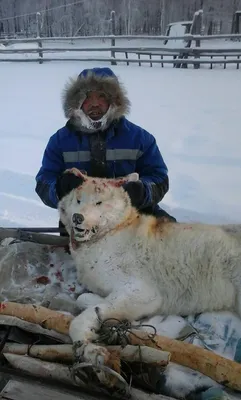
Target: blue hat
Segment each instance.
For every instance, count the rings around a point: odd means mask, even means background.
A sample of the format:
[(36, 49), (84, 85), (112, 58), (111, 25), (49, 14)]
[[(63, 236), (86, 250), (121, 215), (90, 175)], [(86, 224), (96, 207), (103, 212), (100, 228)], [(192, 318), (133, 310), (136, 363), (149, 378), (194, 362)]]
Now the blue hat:
[(89, 73), (95, 74), (96, 76), (101, 77), (114, 77), (117, 79), (116, 75), (114, 73), (110, 68), (106, 67), (100, 68), (102, 67), (95, 67), (97, 68), (88, 69), (84, 69), (79, 75), (80, 78), (86, 78)]

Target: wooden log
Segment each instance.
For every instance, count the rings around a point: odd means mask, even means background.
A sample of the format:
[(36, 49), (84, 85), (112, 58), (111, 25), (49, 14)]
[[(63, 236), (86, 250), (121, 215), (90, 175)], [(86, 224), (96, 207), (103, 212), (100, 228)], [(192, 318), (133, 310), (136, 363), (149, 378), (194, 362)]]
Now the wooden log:
[[(135, 335), (129, 334), (130, 345), (143, 345), (151, 347), (171, 353), (171, 359), (172, 361), (198, 371), (208, 376), (217, 382), (236, 390), (241, 390), (241, 365), (233, 361), (220, 356), (205, 349), (187, 343), (161, 336), (150, 337), (147, 333), (141, 332), (137, 330)], [(52, 329), (64, 334), (68, 335), (70, 322), (73, 320), (74, 316), (64, 314), (39, 306), (9, 302), (4, 302), (0, 304), (0, 314), (15, 316), (21, 319), (43, 326), (48, 329)], [(119, 356), (112, 353), (108, 363), (111, 368), (119, 370)]]
[[(64, 383), (76, 386), (84, 387), (86, 386), (82, 380), (78, 379), (74, 380), (71, 369), (69, 366), (58, 363), (49, 362), (41, 360), (27, 356), (15, 355), (17, 354), (4, 353), (4, 356), (11, 366), (28, 374), (34, 375), (39, 378), (48, 379), (52, 379), (55, 381), (60, 381)], [(118, 380), (115, 376), (111, 375), (105, 377), (105, 386), (110, 387), (118, 386)], [(120, 376), (120, 377), (124, 383), (126, 381)], [(123, 384), (121, 381), (122, 386), (123, 388)], [(127, 388), (127, 384), (125, 383), (125, 384)]]
[[(36, 377), (41, 379), (43, 384), (45, 379), (48, 379), (47, 383), (53, 380), (62, 383), (64, 382), (74, 387), (79, 387), (80, 396), (84, 396), (84, 393), (81, 392), (81, 388), (91, 390), (96, 394), (98, 400), (102, 400), (102, 395), (103, 391), (89, 382), (88, 387), (84, 383), (79, 381), (77, 386), (73, 380), (68, 366), (61, 365), (35, 359), (31, 359), (30, 357), (26, 356), (18, 356), (11, 354), (3, 354), (9, 362), (12, 367), (25, 373)], [(130, 398), (133, 400), (172, 400), (174, 399), (161, 395), (149, 394), (138, 389), (134, 388), (130, 388)], [(114, 398), (120, 398), (118, 394), (113, 393), (112, 396)], [(107, 395), (106, 399), (110, 397)]]
[[(72, 392), (61, 389), (60, 388), (56, 389), (46, 387), (46, 384), (33, 382), (35, 383), (25, 382), (27, 381), (22, 382), (15, 380), (11, 379), (4, 388), (0, 394), (0, 398), (4, 400), (71, 400), (107, 400), (111, 397), (98, 393), (98, 395), (93, 393), (92, 394), (86, 393), (81, 390), (77, 393)], [(131, 400), (172, 400), (171, 398), (166, 396), (160, 395), (149, 394), (137, 389), (131, 388)], [(113, 398), (117, 397), (114, 394), (112, 397)]]
[[(134, 331), (135, 335), (129, 334), (129, 340), (131, 345), (143, 345), (155, 348), (167, 352), (171, 353), (171, 359), (172, 361), (198, 371), (218, 382), (236, 390), (241, 390), (241, 365), (233, 361), (220, 356), (205, 349), (187, 343), (161, 336), (150, 337), (146, 332)], [(64, 334), (68, 335), (70, 322), (73, 320), (74, 316), (64, 314), (39, 306), (9, 302), (4, 302), (0, 304), (0, 314), (15, 316), (26, 321), (38, 324), (48, 329), (52, 329)], [(118, 356), (114, 357), (112, 352), (110, 359), (111, 367), (118, 370), (117, 366)]]
[(60, 389), (58, 391), (47, 387), (43, 384), (22, 382), (18, 382), (17, 380), (10, 380), (4, 388), (1, 394), (0, 398), (4, 400), (65, 400), (96, 400), (96, 397), (90, 396), (83, 394), (73, 394), (67, 393)]
[(35, 323), (32, 323), (16, 317), (7, 315), (0, 315), (0, 325), (14, 326), (19, 328), (25, 331), (46, 336), (50, 338), (53, 338), (57, 340), (61, 343), (65, 343), (67, 344), (72, 343), (72, 341), (68, 334), (62, 334), (54, 330), (50, 329), (46, 329)]
[(47, 361), (60, 362), (73, 363), (74, 359), (73, 348), (71, 344), (46, 345), (36, 345), (28, 346), (30, 345), (8, 342), (10, 343), (6, 343), (1, 353), (7, 353), (19, 355), (27, 355), (34, 358), (38, 358)]
[[(68, 315), (55, 311), (49, 309), (44, 307), (30, 304), (22, 304), (11, 302), (2, 302), (0, 305), (0, 314), (14, 316), (29, 322), (34, 323), (48, 329), (54, 330), (60, 333), (68, 335), (69, 331), (69, 326), (74, 317), (72, 315)], [(120, 360), (119, 353), (114, 351), (111, 353), (107, 353), (105, 365), (119, 374), (120, 374)], [(115, 383), (117, 378), (110, 376), (109, 382), (112, 387)]]
[(22, 356), (8, 353), (4, 353), (4, 357), (5, 357), (12, 367), (20, 370), (32, 375), (42, 378), (52, 379), (58, 381), (58, 380), (71, 385), (78, 385), (74, 381), (72, 377), (71, 372), (68, 366), (56, 363), (51, 363), (46, 361), (38, 360), (34, 358), (27, 356)]
[[(26, 358), (18, 358), (21, 356), (28, 356), (30, 370), (35, 364), (32, 363), (31, 357), (38, 358), (45, 361), (51, 361), (57, 370), (58, 368), (58, 363), (62, 363), (65, 362), (69, 364), (73, 364), (74, 358), (73, 350), (71, 345), (34, 345), (30, 347), (28, 345), (11, 343), (6, 343), (3, 350), (3, 354), (9, 360), (15, 368), (21, 361), (21, 365), (27, 362)], [(158, 350), (143, 346), (131, 346), (129, 345), (124, 348), (120, 346), (107, 346), (108, 354), (105, 365), (113, 371), (117, 372), (118, 376), (121, 377), (121, 367), (120, 358), (126, 362), (142, 362), (157, 366), (166, 367), (170, 359), (170, 353)], [(104, 375), (102, 374), (104, 381), (100, 380), (103, 382), (109, 387), (115, 387), (118, 383), (119, 378), (114, 375), (108, 373)]]
[(54, 330), (60, 333), (67, 335), (69, 334), (69, 326), (74, 317), (71, 315), (61, 313), (41, 306), (29, 304), (24, 304), (12, 302), (0, 302), (0, 314), (14, 316), (29, 322), (37, 324), (47, 329)]
[(120, 354), (120, 359), (129, 362), (140, 362), (158, 366), (167, 366), (170, 360), (171, 356), (170, 352), (168, 352), (148, 347), (149, 346), (138, 346), (128, 345), (123, 348), (120, 346), (105, 346), (109, 352), (116, 351)]
[(232, 389), (241, 391), (241, 364), (225, 358), (208, 350), (202, 348), (191, 344), (157, 335), (153, 337), (152, 335), (138, 330), (132, 330), (133, 334), (129, 333), (128, 338), (131, 345), (143, 345), (169, 352), (171, 353), (171, 361), (198, 371), (211, 378), (215, 381)]
[[(9, 342), (10, 343), (6, 343), (2, 351), (3, 353), (7, 353), (21, 355), (29, 355), (30, 357), (39, 358), (46, 361), (62, 362), (73, 363), (74, 359), (73, 349), (72, 345), (65, 344), (51, 345), (34, 345), (30, 346), (25, 344), (21, 344)], [(169, 352), (165, 352), (145, 346), (134, 346), (128, 345), (123, 348), (120, 346), (105, 346), (109, 353), (115, 352), (119, 355), (120, 359), (127, 362), (139, 362), (146, 363), (158, 366), (166, 366), (169, 362), (171, 356)]]

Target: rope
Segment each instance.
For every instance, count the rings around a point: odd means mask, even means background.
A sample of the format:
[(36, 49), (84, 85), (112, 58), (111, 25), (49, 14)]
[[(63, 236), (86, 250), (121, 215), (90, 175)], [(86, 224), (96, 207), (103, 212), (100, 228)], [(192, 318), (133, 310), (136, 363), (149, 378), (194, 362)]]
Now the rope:
[[(111, 318), (101, 321), (100, 317), (98, 316), (99, 321), (100, 325), (99, 336), (95, 343), (100, 343), (100, 342), (104, 343), (108, 345), (118, 344), (124, 347), (130, 343), (128, 336), (132, 335), (139, 339), (138, 335), (132, 331), (132, 329), (145, 328), (150, 328), (154, 331), (151, 335), (150, 333), (148, 339), (154, 339), (157, 333), (156, 328), (152, 325), (146, 324), (132, 325), (129, 321), (125, 320), (120, 320), (116, 318)], [(110, 325), (110, 322), (115, 322), (115, 325)]]

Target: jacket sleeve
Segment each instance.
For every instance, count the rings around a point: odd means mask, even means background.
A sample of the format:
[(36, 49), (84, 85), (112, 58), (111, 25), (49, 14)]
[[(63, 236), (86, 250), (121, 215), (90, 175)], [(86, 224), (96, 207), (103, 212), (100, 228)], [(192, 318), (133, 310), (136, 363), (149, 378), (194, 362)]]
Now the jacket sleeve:
[(149, 133), (144, 131), (145, 133), (143, 150), (137, 161), (136, 168), (136, 172), (139, 172), (140, 179), (143, 183), (145, 187), (145, 197), (141, 208), (144, 208), (156, 205), (161, 201), (169, 189), (168, 169), (164, 161), (157, 144), (155, 138)]
[(42, 161), (42, 165), (39, 171), (36, 176), (36, 186), (35, 190), (38, 195), (43, 202), (43, 203), (52, 208), (56, 208), (59, 200), (56, 191), (56, 181), (58, 176), (64, 171), (65, 167), (62, 152), (58, 144), (58, 139), (56, 134), (50, 138), (45, 150)]

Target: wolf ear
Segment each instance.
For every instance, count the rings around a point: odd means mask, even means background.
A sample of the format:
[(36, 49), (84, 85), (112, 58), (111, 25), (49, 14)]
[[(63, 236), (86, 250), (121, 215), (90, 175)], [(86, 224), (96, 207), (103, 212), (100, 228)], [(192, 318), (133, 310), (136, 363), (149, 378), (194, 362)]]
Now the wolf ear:
[(71, 173), (78, 177), (83, 178), (81, 179), (86, 180), (87, 176), (87, 172), (82, 170), (80, 170), (74, 167), (75, 168), (67, 169), (63, 172), (66, 173)]
[(120, 187), (121, 186), (127, 182), (134, 181), (138, 181), (139, 179), (139, 174), (137, 173), (132, 173), (130, 174), (125, 176), (121, 178), (114, 179), (109, 182), (112, 185), (116, 187)]
[(124, 178), (126, 178), (126, 181), (134, 181), (132, 182), (137, 181), (139, 180), (139, 174), (135, 172), (133, 173), (132, 173), (128, 175)]

